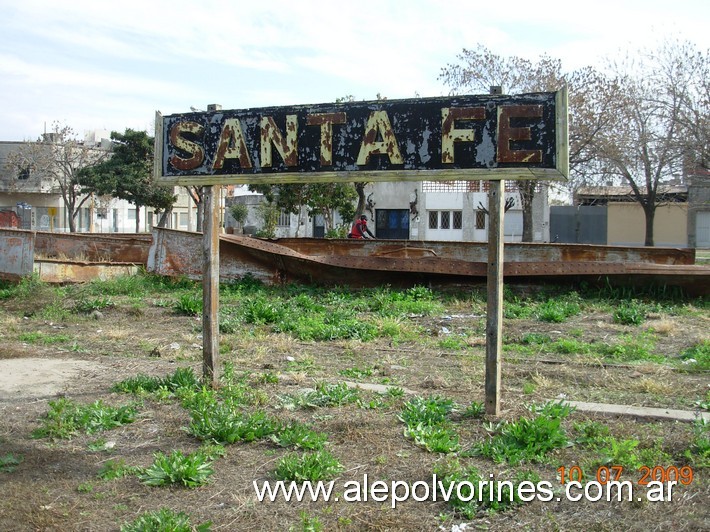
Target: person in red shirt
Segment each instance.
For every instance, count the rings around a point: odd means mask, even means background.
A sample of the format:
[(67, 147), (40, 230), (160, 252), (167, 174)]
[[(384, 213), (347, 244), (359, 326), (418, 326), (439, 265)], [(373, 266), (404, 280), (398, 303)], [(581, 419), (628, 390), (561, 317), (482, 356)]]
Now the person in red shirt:
[(367, 218), (365, 215), (361, 215), (359, 219), (354, 223), (350, 234), (348, 236), (349, 238), (362, 239), (375, 239), (374, 234), (368, 229), (367, 224)]

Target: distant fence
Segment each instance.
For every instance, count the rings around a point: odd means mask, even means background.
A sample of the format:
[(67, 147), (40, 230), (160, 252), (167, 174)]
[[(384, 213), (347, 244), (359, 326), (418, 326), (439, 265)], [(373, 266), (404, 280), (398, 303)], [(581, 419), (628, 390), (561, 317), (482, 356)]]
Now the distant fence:
[(607, 244), (607, 208), (603, 206), (551, 206), (550, 211), (550, 242), (568, 243)]

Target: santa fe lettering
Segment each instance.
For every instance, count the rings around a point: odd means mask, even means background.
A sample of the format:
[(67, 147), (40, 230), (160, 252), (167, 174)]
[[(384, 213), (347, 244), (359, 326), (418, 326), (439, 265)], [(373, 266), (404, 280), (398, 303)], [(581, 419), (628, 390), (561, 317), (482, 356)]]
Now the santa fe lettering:
[[(542, 150), (524, 150), (511, 148), (511, 142), (531, 139), (530, 127), (512, 127), (511, 120), (519, 118), (531, 119), (542, 117), (542, 105), (504, 105), (497, 108), (497, 144), (496, 161), (502, 163), (539, 163), (542, 159)], [(260, 139), (259, 166), (263, 168), (272, 167), (274, 148), (287, 168), (298, 167), (298, 125), (297, 114), (288, 114), (285, 120), (285, 132), (280, 129), (272, 116), (261, 116), (259, 120)], [(372, 155), (383, 155), (388, 157), (391, 164), (403, 164), (400, 145), (386, 110), (376, 110), (370, 112), (362, 133), (358, 155), (355, 163), (358, 167), (367, 165)], [(169, 130), (169, 143), (174, 149), (168, 160), (174, 169), (181, 171), (197, 170), (204, 162), (206, 157), (204, 143), (205, 126), (191, 120), (175, 122)], [(481, 140), (476, 138), (476, 131), (472, 128), (457, 128), (457, 122), (485, 121), (485, 107), (442, 107), (441, 164), (454, 164), (454, 147), (456, 143), (474, 143)], [(247, 138), (239, 118), (226, 118), (222, 125), (212, 165), (212, 170), (221, 170), (227, 160), (238, 160), (241, 170), (250, 170), (255, 167), (247, 148)], [(333, 166), (333, 127), (345, 124), (347, 117), (345, 112), (307, 114), (306, 126), (320, 127), (320, 165), (325, 168)]]

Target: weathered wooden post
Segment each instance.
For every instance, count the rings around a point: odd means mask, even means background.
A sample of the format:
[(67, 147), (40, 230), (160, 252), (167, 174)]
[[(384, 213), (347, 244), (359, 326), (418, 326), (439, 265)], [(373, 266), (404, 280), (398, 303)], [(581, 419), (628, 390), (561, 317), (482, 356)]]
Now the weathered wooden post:
[(502, 340), (503, 294), (504, 252), (504, 210), (505, 180), (492, 180), (490, 184), (488, 198), (489, 223), (487, 257), (487, 309), (486, 342), (485, 406), (486, 414), (496, 416), (500, 414), (501, 364)]
[(218, 196), (215, 192), (215, 185), (203, 186), (203, 210), (204, 214), (203, 229), (203, 278), (202, 282), (203, 294), (203, 376), (205, 383), (209, 383), (213, 388), (218, 386), (219, 380), (219, 275), (219, 211)]

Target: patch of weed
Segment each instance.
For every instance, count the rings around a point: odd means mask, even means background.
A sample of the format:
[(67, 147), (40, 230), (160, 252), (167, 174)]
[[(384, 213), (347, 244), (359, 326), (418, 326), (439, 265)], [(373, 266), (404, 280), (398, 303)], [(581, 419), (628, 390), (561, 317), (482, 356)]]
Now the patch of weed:
[(208, 532), (211, 528), (211, 522), (207, 522), (194, 526), (191, 523), (189, 515), (183, 512), (176, 512), (168, 508), (161, 508), (160, 510), (144, 513), (131, 522), (124, 523), (121, 527), (121, 532)]
[(200, 316), (203, 312), (203, 301), (202, 296), (193, 294), (183, 294), (174, 305), (174, 309), (177, 313), (190, 316)]
[(313, 452), (307, 452), (299, 455), (294, 453), (289, 454), (281, 458), (278, 463), (275, 472), (276, 477), (280, 480), (297, 482), (327, 480), (332, 479), (344, 470), (342, 465), (331, 453), (326, 450), (320, 450)]
[(211, 440), (224, 444), (233, 444), (237, 442), (249, 442), (266, 438), (277, 432), (280, 427), (279, 421), (260, 410), (250, 414), (242, 411), (232, 403), (217, 403), (205, 408), (195, 408), (190, 411), (191, 419), (188, 431), (195, 436), (204, 440)]
[(271, 440), (280, 447), (292, 447), (305, 450), (319, 450), (323, 448), (327, 440), (327, 434), (317, 432), (308, 426), (298, 422), (293, 422), (281, 427), (276, 433), (271, 435)]
[(32, 432), (32, 437), (37, 438), (68, 439), (80, 431), (84, 431), (89, 434), (100, 431), (108, 430), (126, 424), (131, 423), (135, 420), (137, 409), (135, 405), (129, 405), (118, 407), (107, 405), (100, 400), (88, 405), (82, 405), (65, 398), (61, 398), (55, 401), (49, 401), (50, 410), (45, 416), (41, 427)]
[(434, 472), (440, 479), (441, 485), (436, 487), (448, 499), (447, 503), (457, 513), (467, 519), (473, 519), (481, 510), (498, 511), (504, 511), (524, 502), (519, 497), (518, 485), (523, 482), (532, 483), (539, 482), (540, 478), (536, 474), (526, 471), (521, 471), (511, 480), (502, 480), (498, 479), (494, 482), (490, 482), (491, 479), (482, 477), (477, 468), (473, 467), (464, 467), (456, 460), (450, 460), (436, 466)]
[(145, 484), (151, 486), (180, 485), (190, 488), (201, 486), (207, 482), (213, 473), (212, 462), (203, 452), (199, 451), (193, 453), (185, 454), (177, 449), (168, 455), (161, 452), (155, 453), (153, 464), (138, 473), (139, 480)]
[(683, 362), (681, 368), (688, 372), (701, 371), (706, 371), (710, 370), (710, 340), (704, 340), (693, 345), (682, 352), (680, 358)]
[(140, 468), (128, 466), (122, 458), (115, 460), (109, 460), (104, 463), (98, 473), (98, 477), (103, 480), (111, 480), (137, 474), (140, 472)]
[(0, 457), (0, 472), (7, 472), (5, 473), (13, 472), (16, 468), (23, 460), (22, 456), (15, 455), (11, 453), (8, 453)]
[(471, 454), (485, 456), (497, 463), (506, 462), (512, 465), (516, 465), (522, 462), (544, 462), (548, 453), (554, 449), (563, 448), (571, 445), (562, 424), (562, 420), (570, 414), (571, 408), (560, 403), (547, 403), (540, 408), (532, 408), (537, 415), (531, 419), (522, 417), (513, 422), (504, 421), (487, 428), (492, 435), (488, 441), (477, 444), (472, 447)]
[(48, 334), (38, 331), (34, 331), (30, 332), (26, 332), (22, 333), (18, 336), (18, 340), (32, 344), (37, 344), (50, 345), (69, 342), (73, 339), (68, 335), (56, 334)]
[(628, 301), (621, 301), (617, 306), (613, 313), (613, 322), (626, 325), (639, 325), (643, 323), (647, 316), (647, 306), (635, 299)]

